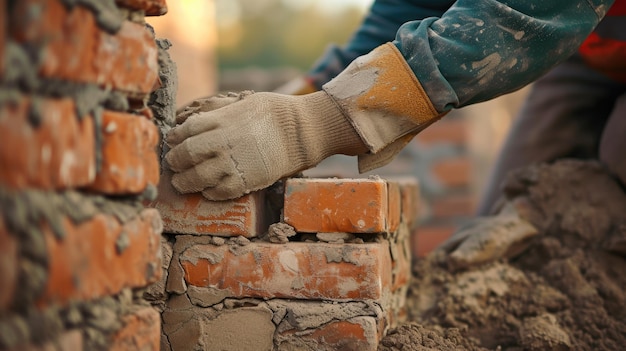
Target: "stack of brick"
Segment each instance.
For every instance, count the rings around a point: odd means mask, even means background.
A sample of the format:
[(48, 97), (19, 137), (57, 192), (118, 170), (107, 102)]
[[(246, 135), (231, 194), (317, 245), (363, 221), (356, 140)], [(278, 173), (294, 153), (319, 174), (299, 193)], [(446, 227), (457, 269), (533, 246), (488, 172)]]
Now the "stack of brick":
[(417, 217), (418, 185), (414, 179), (383, 180), (379, 178), (357, 179), (336, 179), (293, 178), (262, 191), (253, 193), (232, 201), (214, 202), (204, 199), (200, 194), (180, 195), (171, 187), (167, 172), (159, 185), (159, 198), (150, 204), (161, 212), (168, 245), (164, 251), (163, 274), (161, 282), (151, 287), (148, 294), (153, 303), (161, 308), (163, 325), (161, 350), (376, 350), (380, 340), (388, 329), (405, 318), (405, 297), (410, 276), (410, 255), (409, 232)]
[(144, 23), (144, 16), (162, 14), (166, 9), (164, 1), (116, 0), (103, 1), (71, 0), (25, 0), (4, 2), (0, 4), (0, 137), (3, 144), (0, 155), (0, 350), (158, 350), (160, 337), (160, 314), (143, 299), (143, 289), (161, 278), (161, 220), (157, 210), (142, 206), (143, 199), (153, 197), (159, 177), (158, 157), (155, 149), (159, 139), (158, 130), (152, 120), (152, 112), (146, 105), (152, 91), (159, 86), (158, 49), (153, 35)]

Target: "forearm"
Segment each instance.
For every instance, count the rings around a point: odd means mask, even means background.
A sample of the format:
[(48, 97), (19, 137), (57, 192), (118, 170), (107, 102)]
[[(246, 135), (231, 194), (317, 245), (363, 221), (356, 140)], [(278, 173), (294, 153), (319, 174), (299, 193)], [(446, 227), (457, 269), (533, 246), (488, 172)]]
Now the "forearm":
[(591, 1), (569, 0), (536, 1), (520, 0), (505, 1), (485, 0), (460, 0), (440, 17), (405, 23), (399, 30), (394, 42), (421, 83), (436, 109), (440, 112), (487, 100), (518, 89), (533, 81), (557, 64), (572, 55), (597, 24), (613, 1)]
[(452, 5), (453, 1), (447, 0), (437, 0), (433, 1), (423, 0), (377, 0), (373, 4), (361, 25), (345, 46), (339, 47), (334, 45), (330, 46), (309, 72), (308, 76), (318, 88), (333, 78), (342, 71), (356, 58), (369, 52), (383, 43), (392, 41), (401, 25), (409, 21), (423, 19), (429, 17), (439, 17)]

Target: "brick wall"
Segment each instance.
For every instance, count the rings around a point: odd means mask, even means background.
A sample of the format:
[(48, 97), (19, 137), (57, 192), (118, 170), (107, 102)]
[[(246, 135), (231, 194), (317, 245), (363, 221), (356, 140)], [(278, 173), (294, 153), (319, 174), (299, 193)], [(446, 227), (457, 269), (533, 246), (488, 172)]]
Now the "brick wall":
[(0, 175), (0, 350), (158, 350), (161, 324), (158, 311), (143, 299), (143, 289), (161, 278), (161, 217), (155, 209), (144, 207), (141, 202), (154, 197), (159, 178), (157, 147), (159, 135), (154, 113), (146, 104), (159, 98), (150, 94), (157, 88), (167, 89), (158, 65), (162, 54), (153, 34), (144, 24), (144, 15), (160, 15), (167, 11), (163, 0), (72, 1), (66, 0), (1, 0), (0, 17)]
[(162, 312), (163, 324), (161, 350), (168, 350), (327, 350), (375, 350), (388, 329), (406, 317), (405, 298), (409, 280), (411, 255), (409, 241), (410, 228), (417, 218), (418, 183), (414, 178), (386, 180), (380, 178), (350, 179), (293, 178), (236, 200), (221, 202), (208, 201), (199, 194), (179, 195), (169, 183), (170, 173), (164, 172), (159, 188), (159, 197), (150, 204), (163, 216), (165, 240), (162, 280), (150, 288), (147, 296)]

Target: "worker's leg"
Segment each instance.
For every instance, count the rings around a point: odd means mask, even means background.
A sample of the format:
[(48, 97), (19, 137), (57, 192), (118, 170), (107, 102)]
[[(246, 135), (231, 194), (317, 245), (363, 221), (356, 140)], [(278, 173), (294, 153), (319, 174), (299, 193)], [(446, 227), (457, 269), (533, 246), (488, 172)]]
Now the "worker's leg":
[(510, 132), (497, 161), (478, 209), (478, 215), (488, 215), (501, 194), (500, 185), (509, 171), (535, 163), (553, 161), (560, 158), (570, 157), (581, 158), (597, 158), (599, 140), (605, 123), (613, 108), (615, 100), (624, 90), (624, 85), (616, 83), (584, 66), (582, 63), (572, 60), (560, 65), (535, 83), (521, 111)]
[(619, 97), (602, 133), (600, 144), (600, 159), (615, 176), (621, 181), (623, 185), (626, 185), (626, 93)]

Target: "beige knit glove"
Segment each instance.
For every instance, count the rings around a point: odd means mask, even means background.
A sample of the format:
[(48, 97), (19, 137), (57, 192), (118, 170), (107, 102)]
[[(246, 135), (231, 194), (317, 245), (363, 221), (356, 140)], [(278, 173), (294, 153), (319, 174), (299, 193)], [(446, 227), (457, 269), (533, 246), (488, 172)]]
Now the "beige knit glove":
[(325, 85), (322, 91), (300, 96), (293, 96), (274, 93), (257, 93), (249, 95), (206, 99), (180, 114), (178, 120), (182, 124), (169, 132), (166, 141), (172, 147), (165, 158), (174, 173), (172, 185), (181, 193), (200, 192), (210, 200), (231, 199), (268, 186), (280, 179), (314, 166), (327, 157), (336, 154), (359, 155), (360, 170), (381, 166), (390, 161), (411, 137), (440, 117), (401, 54), (393, 44), (388, 43), (357, 59), (337, 77)]
[(176, 172), (172, 179), (172, 184), (180, 193), (201, 192), (210, 200), (222, 200), (238, 197), (248, 192), (267, 187), (279, 179), (314, 166), (328, 156), (339, 153), (355, 155), (368, 151), (359, 136), (331, 98), (324, 91), (302, 96), (290, 96), (271, 93), (255, 93), (217, 110), (199, 113), (188, 117), (184, 123), (170, 131), (166, 140), (172, 148), (165, 157), (171, 169)]
[(516, 204), (509, 201), (498, 214), (493, 216), (476, 218), (455, 232), (452, 236), (436, 249), (444, 253), (445, 261), (452, 271), (472, 267), (502, 259), (512, 258), (523, 252), (529, 246), (529, 241), (539, 233), (535, 226), (521, 216)]

